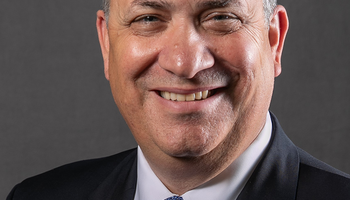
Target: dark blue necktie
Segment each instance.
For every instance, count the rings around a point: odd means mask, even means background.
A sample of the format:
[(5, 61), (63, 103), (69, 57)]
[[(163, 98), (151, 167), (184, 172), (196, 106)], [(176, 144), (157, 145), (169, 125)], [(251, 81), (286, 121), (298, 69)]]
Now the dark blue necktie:
[(179, 196), (172, 196), (174, 197), (170, 197), (164, 200), (183, 200), (183, 198)]

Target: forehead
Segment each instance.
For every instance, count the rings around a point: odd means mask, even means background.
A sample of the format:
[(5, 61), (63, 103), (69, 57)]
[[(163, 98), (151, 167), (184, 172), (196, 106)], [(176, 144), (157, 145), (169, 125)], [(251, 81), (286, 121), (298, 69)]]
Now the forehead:
[(132, 8), (143, 7), (162, 8), (173, 9), (180, 7), (184, 7), (188, 5), (193, 9), (197, 9), (219, 7), (226, 7), (231, 6), (244, 8), (248, 8), (250, 9), (256, 7), (263, 7), (262, 0), (111, 0), (111, 6), (118, 8), (119, 11), (128, 11)]

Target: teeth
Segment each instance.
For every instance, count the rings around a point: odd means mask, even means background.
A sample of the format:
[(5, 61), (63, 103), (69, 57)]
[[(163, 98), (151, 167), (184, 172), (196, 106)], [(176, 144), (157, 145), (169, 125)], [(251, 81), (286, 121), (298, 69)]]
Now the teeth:
[(202, 98), (205, 99), (208, 97), (208, 90), (204, 91), (202, 93)]
[[(178, 100), (177, 99), (177, 95), (174, 93), (170, 93), (171, 98), (170, 99), (174, 101)], [(169, 99), (168, 98), (168, 100), (169, 100)]]
[(161, 96), (166, 99), (169, 100), (182, 102), (184, 101), (188, 101), (203, 100), (209, 97), (210, 97), (211, 92), (207, 90), (205, 91), (199, 92), (185, 95), (183, 94), (169, 93), (171, 92), (161, 91), (160, 94)]
[(190, 94), (186, 95), (186, 101), (194, 101), (195, 99), (195, 94)]
[(195, 94), (195, 99), (197, 100), (201, 100), (202, 98), (202, 92), (198, 92), (196, 93)]
[(177, 101), (185, 101), (186, 100), (186, 96), (181, 94), (177, 94), (176, 97), (177, 95)]

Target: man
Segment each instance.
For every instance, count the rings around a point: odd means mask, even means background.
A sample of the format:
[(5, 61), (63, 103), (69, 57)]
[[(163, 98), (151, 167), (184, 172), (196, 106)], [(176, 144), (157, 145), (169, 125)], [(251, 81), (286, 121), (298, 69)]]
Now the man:
[(103, 56), (106, 77), (109, 81), (115, 102), (130, 128), (139, 146), (138, 148), (106, 158), (85, 161), (69, 164), (29, 179), (16, 186), (7, 199), (134, 199), (140, 200), (157, 199), (183, 199), (187, 200), (204, 199), (350, 199), (350, 177), (313, 158), (293, 145), (285, 135), (274, 116), (268, 112), (273, 90), (274, 80), (281, 72), (281, 56), (288, 25), (286, 10), (275, 2), (266, 0), (113, 0), (104, 2), (106, 6), (104, 10), (97, 13), (97, 28)]

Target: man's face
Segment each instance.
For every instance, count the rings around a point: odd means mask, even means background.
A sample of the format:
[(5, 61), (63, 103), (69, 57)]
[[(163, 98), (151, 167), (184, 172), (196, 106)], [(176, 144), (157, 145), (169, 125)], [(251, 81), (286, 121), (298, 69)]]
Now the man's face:
[(106, 76), (109, 80), (114, 99), (119, 109), (129, 126), (136, 140), (144, 152), (150, 152), (154, 155), (161, 156), (165, 155), (179, 157), (198, 157), (214, 152), (222, 152), (245, 148), (252, 142), (264, 125), (273, 89), (274, 77), (279, 74), (279, 67), (276, 63), (274, 48), (270, 43), (269, 31), (264, 20), (263, 5), (262, 0), (233, 0), (229, 1), (207, 0), (111, 0), (108, 35), (102, 40), (106, 48), (104, 54)]

